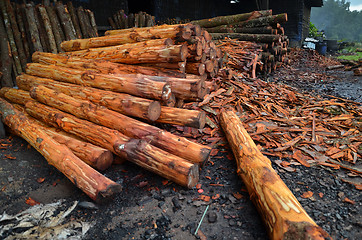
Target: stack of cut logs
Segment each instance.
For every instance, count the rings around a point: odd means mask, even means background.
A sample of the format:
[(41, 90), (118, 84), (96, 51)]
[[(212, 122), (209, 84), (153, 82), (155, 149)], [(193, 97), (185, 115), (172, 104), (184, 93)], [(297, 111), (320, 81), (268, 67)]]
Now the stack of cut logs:
[(22, 73), (31, 57), (32, 53), (36, 51), (57, 53), (62, 51), (60, 45), (62, 41), (80, 38), (97, 37), (97, 28), (93, 12), (81, 7), (75, 9), (70, 1), (65, 6), (60, 2), (55, 2), (54, 5), (49, 4), (45, 5), (34, 5), (34, 3), (22, 4), (11, 3), (10, 0), (1, 0), (0, 5), (1, 10), (0, 19), (1, 60), (2, 64), (1, 71), (3, 74), (2, 86), (13, 86), (12, 75), (12, 69), (15, 77)]
[[(283, 62), (288, 60), (285, 57), (287, 53), (287, 48), (289, 41), (286, 35), (284, 35), (284, 30), (280, 24), (287, 21), (287, 14), (285, 13), (276, 15), (272, 15), (272, 10), (265, 10), (263, 11), (256, 11), (248, 13), (227, 16), (215, 17), (215, 18), (192, 21), (193, 24), (197, 24), (204, 28), (208, 31), (214, 40), (229, 38), (244, 41), (248, 41), (258, 43), (263, 50), (263, 53), (259, 55), (259, 62), (263, 62), (256, 68), (260, 72), (266, 74), (276, 69)], [(241, 41), (240, 45), (245, 45)], [(244, 67), (242, 63), (240, 67)]]
[[(152, 125), (153, 122), (197, 128), (203, 128), (206, 120), (204, 111), (175, 108), (176, 101), (181, 105), (185, 101), (201, 101), (208, 88), (204, 75), (185, 74), (186, 68), (172, 70), (157, 66), (164, 64), (178, 64), (189, 58), (193, 60), (206, 51), (201, 42), (204, 38), (205, 45), (217, 52), (205, 39), (208, 35), (196, 26), (188, 24), (175, 26), (160, 26), (141, 31), (146, 28), (129, 29), (128, 34), (110, 35), (103, 37), (65, 41), (61, 45), (65, 53), (58, 54), (39, 52), (35, 52), (32, 57), (33, 63), (27, 64), (26, 73), (18, 76), (16, 80), (19, 89), (5, 88), (0, 89), (0, 112), (4, 123), (38, 150), (49, 162), (60, 170), (74, 183), (94, 200), (100, 201), (111, 196), (120, 191), (120, 186), (97, 172), (95, 169), (103, 170), (122, 159), (131, 161), (140, 166), (186, 187), (194, 187), (199, 180), (199, 167), (209, 156), (211, 148), (188, 140)], [(194, 45), (200, 45), (201, 54), (196, 51)], [(119, 158), (113, 160), (113, 153)], [(162, 39), (154, 39), (156, 35)], [(55, 128), (63, 130), (58, 132)]]
[(136, 14), (131, 13), (127, 16), (123, 9), (118, 11), (118, 12), (111, 17), (107, 18), (113, 30), (114, 29), (121, 29), (134, 28), (132, 27), (138, 28), (147, 27), (151, 27), (155, 25), (155, 17), (150, 15), (145, 12), (139, 11), (141, 12), (135, 13)]

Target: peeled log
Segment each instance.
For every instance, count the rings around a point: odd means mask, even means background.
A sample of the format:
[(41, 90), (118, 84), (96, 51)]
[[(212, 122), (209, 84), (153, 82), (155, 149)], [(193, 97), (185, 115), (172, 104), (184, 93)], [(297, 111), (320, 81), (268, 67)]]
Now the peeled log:
[(252, 34), (232, 33), (210, 33), (210, 34), (214, 40), (223, 39), (226, 37), (232, 38), (233, 39), (237, 39), (243, 41), (249, 41), (266, 43), (275, 42), (281, 42), (281, 37), (280, 35), (268, 34)]
[(108, 47), (96, 48), (92, 48), (87, 50), (83, 50), (71, 52), (67, 52), (66, 55), (70, 56), (83, 58), (87, 59), (106, 60), (113, 62), (129, 64), (151, 63), (166, 62), (180, 62), (185, 61), (188, 55), (188, 49), (186, 45), (173, 45), (169, 46), (165, 45), (152, 45), (148, 47), (145, 43), (152, 41), (158, 41), (156, 40), (150, 40), (146, 42), (136, 43), (136, 45), (130, 44), (120, 45)]
[(233, 111), (226, 111), (221, 113), (220, 122), (237, 161), (237, 174), (241, 177), (247, 188), (252, 200), (256, 206), (265, 223), (270, 238), (273, 239), (331, 239), (329, 235), (314, 222), (308, 215), (295, 197), (271, 166), (271, 161), (260, 152), (248, 133), (243, 127), (239, 118)]
[(70, 114), (65, 113), (53, 108), (39, 103), (35, 101), (29, 101), (26, 105), (26, 111), (31, 115), (47, 123), (60, 128), (64, 130), (112, 151), (122, 158), (130, 161), (148, 170), (156, 173), (181, 185), (190, 188), (194, 187), (198, 181), (199, 177), (199, 171), (198, 166), (149, 144), (145, 141), (136, 139), (130, 139), (117, 131), (83, 120), (77, 118)]
[(157, 121), (157, 122), (186, 126), (192, 127), (200, 129), (204, 128), (206, 120), (206, 116), (205, 112), (201, 111), (178, 108), (166, 107), (162, 106), (161, 108), (161, 112), (160, 116)]
[(191, 22), (192, 23), (200, 26), (206, 28), (215, 27), (215, 26), (231, 24), (242, 21), (258, 18), (265, 16), (268, 16), (272, 14), (272, 10), (266, 10), (262, 11), (256, 11), (248, 13), (239, 14), (226, 16), (222, 16), (216, 17), (209, 19), (196, 20)]
[(30, 75), (37, 76), (80, 85), (93, 87), (118, 92), (122, 92), (141, 97), (159, 100), (166, 101), (172, 97), (172, 94), (169, 85), (163, 82), (157, 82), (145, 79), (144, 75), (116, 75), (118, 76), (102, 74), (97, 74), (92, 71), (85, 71), (51, 65), (46, 65), (35, 63), (31, 63), (27, 65), (26, 73)]
[(147, 99), (136, 97), (128, 94), (116, 93), (111, 91), (107, 91), (89, 87), (83, 87), (78, 85), (66, 83), (58, 82), (50, 79), (31, 76), (31, 75), (24, 74), (17, 77), (17, 84), (19, 88), (29, 91), (34, 86), (42, 85), (54, 90), (58, 91), (78, 99), (88, 100), (95, 104), (101, 105), (126, 115), (148, 120), (153, 121), (157, 120), (159, 118), (161, 110), (161, 106), (159, 102)]
[(76, 99), (64, 94), (56, 92), (43, 86), (39, 86), (31, 89), (30, 94), (35, 99), (48, 105), (73, 114), (81, 118), (86, 119), (103, 126), (115, 129), (132, 138), (144, 139), (153, 145), (163, 149), (170, 153), (188, 160), (195, 163), (202, 163), (208, 158), (211, 150), (210, 148), (190, 141), (185, 138), (174, 135), (166, 131), (128, 117), (119, 113), (93, 104), (88, 101), (80, 100)]
[(0, 110), (2, 117), (2, 121), (14, 131), (18, 135), (23, 138), (45, 157), (48, 162), (60, 171), (72, 182), (92, 199), (98, 202), (102, 202), (111, 198), (121, 191), (121, 186), (102, 175), (75, 156), (66, 146), (60, 144), (50, 137), (42, 130), (29, 121), (24, 114), (14, 108), (11, 104), (0, 98)]
[(167, 69), (163, 69), (152, 67), (147, 67), (135, 65), (130, 65), (115, 63), (109, 61), (99, 60), (85, 59), (76, 57), (66, 56), (56, 54), (41, 52), (35, 52), (32, 56), (33, 62), (51, 65), (54, 65), (82, 70), (91, 70), (101, 74), (136, 74), (138, 73), (146, 75), (162, 76), (173, 77), (177, 77), (181, 78), (185, 77), (183, 73)]

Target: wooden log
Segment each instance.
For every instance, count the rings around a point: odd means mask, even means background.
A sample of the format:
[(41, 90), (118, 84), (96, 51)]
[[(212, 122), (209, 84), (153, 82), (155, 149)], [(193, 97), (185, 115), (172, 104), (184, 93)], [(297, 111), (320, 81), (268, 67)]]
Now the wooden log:
[(10, 45), (9, 46), (8, 39), (6, 33), (5, 27), (3, 23), (3, 19), (0, 13), (0, 51), (1, 69), (0, 69), (2, 73), (1, 82), (1, 87), (13, 87), (14, 85), (12, 79), (12, 61)]
[(35, 16), (34, 7), (30, 4), (26, 4), (25, 10), (27, 23), (29, 27), (30, 37), (32, 45), (33, 51), (38, 51), (42, 52), (43, 50), (43, 48), (40, 40), (38, 28), (35, 20)]
[(72, 182), (92, 199), (98, 202), (103, 202), (110, 199), (121, 191), (121, 186), (102, 175), (75, 156), (66, 146), (60, 144), (50, 137), (42, 130), (29, 121), (26, 116), (14, 108), (11, 104), (0, 98), (0, 110), (3, 122), (11, 128), (18, 135), (23, 138), (45, 157), (46, 160), (60, 171)]
[(58, 52), (63, 52), (63, 51), (60, 46), (61, 42), (65, 40), (65, 36), (60, 23), (58, 19), (57, 15), (53, 7), (49, 6), (46, 6), (46, 10), (49, 17), (50, 22), (52, 30), (57, 47)]
[(26, 103), (26, 111), (31, 115), (43, 121), (58, 127), (66, 131), (88, 140), (96, 144), (112, 151), (122, 158), (130, 161), (150, 171), (154, 172), (183, 186), (190, 188), (194, 187), (198, 181), (199, 177), (199, 173), (198, 166), (149, 144), (145, 141), (136, 139), (130, 139), (117, 131), (91, 123), (87, 121), (79, 119), (70, 114), (64, 113), (51, 107), (38, 103), (34, 101)]
[[(50, 47), (49, 42), (47, 37), (45, 28), (39, 12), (36, 5), (35, 7), (34, 5), (34, 12), (35, 22), (38, 29), (40, 41), (44, 52), (50, 52)], [(31, 4), (33, 4), (32, 2)]]
[(236, 33), (255, 34), (274, 34), (275, 36), (275, 32), (274, 30), (271, 26), (259, 27), (252, 28), (236, 27), (223, 26), (221, 27), (215, 28), (211, 28), (207, 30), (210, 33)]
[(293, 194), (279, 177), (272, 167), (270, 160), (261, 153), (243, 126), (238, 116), (233, 111), (223, 111), (220, 116), (220, 123), (231, 147), (237, 162), (237, 174), (241, 177), (247, 188), (253, 202), (257, 208), (265, 223), (270, 239), (331, 239), (329, 235), (322, 229), (311, 219)]
[(5, 1), (0, 1), (0, 6), (4, 23), (5, 24), (5, 28), (7, 35), (8, 41), (10, 46), (12, 58), (13, 58), (13, 63), (15, 66), (15, 72), (14, 72), (16, 76), (22, 73), (22, 68), (20, 60), (19, 55), (14, 36), (13, 30), (11, 25), (10, 18), (6, 9)]
[(83, 37), (79, 23), (78, 17), (77, 16), (76, 11), (71, 1), (67, 2), (67, 9), (71, 18), (71, 20), (73, 24), (76, 34), (76, 38), (78, 38), (78, 39)]
[[(0, 89), (0, 97), (5, 98), (9, 101), (20, 105), (25, 105), (27, 101), (31, 101), (33, 100), (30, 96), (28, 91), (21, 90), (7, 87), (4, 87)], [(19, 77), (21, 76), (20, 74)]]
[[(92, 49), (76, 51), (72, 52), (68, 52), (67, 55), (75, 57), (79, 57), (87, 59), (106, 60), (113, 62), (123, 63), (130, 64), (151, 63), (166, 62), (181, 62), (185, 61), (188, 55), (188, 49), (186, 45), (171, 45), (173, 46), (159, 45), (155, 46), (145, 47), (137, 43), (136, 45), (132, 44), (128, 44), (116, 46), (99, 48), (92, 48)], [(158, 41), (156, 40), (150, 40), (142, 43), (146, 44), (152, 41)]]
[(249, 41), (266, 43), (275, 42), (280, 42), (281, 40), (280, 35), (264, 34), (250, 34), (232, 33), (212, 33), (210, 34), (214, 40), (223, 39), (226, 37), (232, 38), (233, 39), (237, 39), (243, 41)]
[(135, 27), (135, 18), (133, 13), (130, 13), (128, 16), (128, 24), (129, 28), (131, 28)]
[(77, 39), (76, 38), (76, 34), (75, 29), (72, 22), (68, 12), (62, 2), (56, 2), (55, 5), (55, 9), (60, 20), (60, 22), (63, 28), (66, 39), (67, 40)]
[(362, 67), (358, 67), (360, 68), (355, 68), (353, 71), (354, 75), (357, 76), (361, 76), (362, 74)]
[(186, 65), (185, 72), (188, 73), (198, 75), (202, 75), (204, 74), (206, 69), (205, 64), (201, 63), (187, 63)]
[(121, 113), (126, 115), (143, 119), (150, 121), (155, 121), (159, 118), (161, 111), (161, 106), (159, 102), (137, 97), (127, 94), (117, 93), (110, 91), (106, 91), (88, 87), (54, 81), (50, 79), (31, 76), (31, 75), (24, 74), (17, 77), (17, 84), (19, 88), (29, 91), (34, 86), (42, 85), (54, 90), (55, 90), (76, 98), (90, 101), (95, 104), (107, 107), (107, 108)]
[(16, 22), (15, 12), (10, 2), (10, 0), (6, 0), (5, 2), (6, 8), (11, 25), (12, 30), (18, 53), (18, 54), (22, 69), (24, 70), (26, 66), (27, 60), (22, 40), (17, 21)]
[(138, 121), (116, 112), (103, 108), (98, 107), (88, 101), (80, 100), (76, 99), (64, 94), (56, 92), (43, 86), (39, 86), (31, 89), (29, 94), (35, 99), (48, 105), (73, 114), (81, 118), (87, 119), (98, 124), (115, 129), (132, 138), (144, 139), (151, 144), (177, 156), (181, 157), (195, 163), (202, 163), (207, 159), (210, 153), (210, 148), (190, 141), (185, 138), (176, 136), (168, 132), (142, 122)]
[(87, 38), (91, 37), (91, 33), (89, 28), (88, 30), (88, 25), (86, 24), (87, 20), (86, 15), (82, 6), (81, 6), (76, 9), (82, 34), (83, 38)]
[(183, 74), (185, 71), (185, 67), (186, 63), (184, 62), (172, 62), (170, 63), (166, 62), (162, 62), (160, 63), (142, 64), (138, 66), (146, 67), (157, 68), (166, 69), (170, 69), (182, 72)]
[(160, 116), (157, 120), (157, 122), (183, 126), (186, 126), (200, 129), (204, 128), (206, 120), (206, 116), (205, 112), (201, 111), (178, 108), (166, 107), (162, 106), (161, 108), (161, 112)]
[(58, 53), (57, 46), (53, 32), (50, 21), (49, 17), (45, 8), (44, 6), (38, 5), (37, 8), (40, 14), (40, 16), (44, 25), (45, 30), (47, 37), (50, 49), (50, 52), (54, 53)]
[[(30, 52), (30, 48), (27, 39), (24, 21), (23, 19), (25, 19), (25, 15), (24, 15), (22, 10), (23, 6), (17, 5), (16, 9), (15, 7), (16, 13), (16, 20), (18, 24), (21, 37), (23, 43), (24, 51), (26, 57), (26, 61), (27, 63), (29, 59), (30, 60), (31, 57)], [(22, 68), (25, 69), (26, 65)]]
[(134, 74), (141, 73), (139, 74), (149, 75), (170, 77), (174, 77), (181, 78), (185, 77), (184, 73), (167, 69), (162, 69), (154, 67), (148, 67), (136, 65), (128, 65), (110, 62), (109, 61), (97, 60), (86, 59), (68, 56), (64, 56), (55, 54), (39, 52), (35, 52), (32, 57), (32, 61), (38, 63), (54, 65), (82, 70), (91, 70), (101, 74)]
[(111, 16), (110, 18), (109, 16), (108, 21), (112, 29), (116, 29), (117, 28), (116, 24)]
[(80, 85), (93, 87), (102, 89), (131, 94), (136, 96), (164, 101), (166, 101), (171, 98), (172, 94), (170, 90), (171, 88), (169, 85), (163, 82), (158, 82), (147, 79), (147, 76), (143, 75), (113, 75), (97, 74), (91, 71), (85, 71), (51, 65), (44, 65), (36, 63), (31, 63), (27, 65), (26, 73), (30, 75), (46, 78), (50, 78), (56, 80)]
[(269, 16), (272, 14), (272, 10), (265, 10), (263, 11), (256, 11), (248, 13), (238, 14), (237, 15), (221, 16), (209, 19), (196, 20), (191, 22), (192, 23), (200, 26), (206, 28), (215, 27), (215, 26), (232, 24), (236, 22), (239, 22), (252, 19), (259, 18), (265, 16)]
[(88, 9), (85, 10), (85, 11), (87, 14), (89, 19), (89, 23), (91, 27), (92, 31), (92, 37), (98, 37), (98, 31), (95, 19), (94, 13)]

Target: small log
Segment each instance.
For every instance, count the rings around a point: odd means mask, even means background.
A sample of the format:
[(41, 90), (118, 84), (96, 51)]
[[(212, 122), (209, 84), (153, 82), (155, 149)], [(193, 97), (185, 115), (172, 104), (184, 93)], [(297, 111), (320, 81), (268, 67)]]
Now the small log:
[(53, 32), (50, 21), (49, 17), (45, 8), (44, 6), (38, 5), (37, 8), (40, 14), (40, 16), (44, 25), (45, 30), (47, 37), (50, 49), (50, 51), (53, 53), (58, 53), (57, 46)]
[[(17, 5), (16, 9), (16, 19), (18, 24), (21, 37), (23, 44), (25, 54), (26, 58), (26, 63), (31, 57), (30, 52), (30, 48), (28, 42), (26, 34), (27, 34), (25, 28), (24, 20), (22, 19), (25, 19), (25, 14), (24, 16), (22, 9), (24, 8)], [(25, 69), (26, 65), (22, 68)]]
[(35, 101), (31, 101), (26, 104), (26, 111), (31, 115), (43, 121), (87, 140), (112, 151), (122, 158), (130, 161), (150, 171), (154, 172), (183, 186), (190, 188), (194, 187), (197, 183), (199, 178), (199, 170), (197, 165), (190, 163), (179, 157), (175, 156), (149, 144), (145, 141), (136, 139), (130, 139), (117, 131), (91, 123), (87, 121), (79, 119), (70, 114), (64, 113), (51, 107), (38, 103)]
[[(114, 62), (129, 64), (151, 63), (166, 62), (181, 62), (185, 61), (188, 55), (188, 49), (186, 45), (171, 45), (173, 46), (160, 45), (147, 47), (143, 47), (142, 44), (137, 44), (133, 46), (133, 44), (121, 45), (116, 47), (112, 46), (113, 47), (94, 48), (86, 50), (75, 51), (73, 52), (68, 52), (67, 55), (75, 57), (79, 57), (87, 59), (106, 60)], [(148, 42), (158, 40), (149, 40)], [(141, 42), (145, 44), (146, 42)]]
[[(31, 101), (33, 100), (30, 96), (28, 91), (21, 90), (7, 87), (4, 87), (0, 89), (0, 97), (5, 98), (9, 101), (20, 105), (25, 105), (27, 101)], [(21, 76), (23, 75), (19, 75), (19, 77)]]
[(344, 68), (344, 65), (335, 65), (331, 66), (327, 66), (326, 69), (327, 70), (333, 70), (337, 69)]
[(10, 20), (10, 18), (6, 9), (5, 1), (1, 0), (3, 1), (0, 1), (0, 6), (4, 23), (5, 24), (5, 28), (7, 35), (8, 41), (10, 46), (12, 58), (13, 58), (13, 63), (15, 66), (15, 70), (14, 72), (16, 76), (22, 73), (22, 68), (20, 60), (19, 55), (14, 36), (13, 31)]
[(86, 59), (68, 56), (64, 56), (55, 54), (39, 52), (34, 52), (32, 59), (33, 62), (52, 65), (53, 64), (58, 66), (72, 68), (82, 70), (91, 70), (101, 74), (135, 74), (139, 73), (145, 75), (149, 75), (182, 78), (186, 76), (179, 71), (175, 71), (167, 69), (163, 69), (152, 67), (147, 67), (135, 65), (128, 65), (110, 62), (109, 61)]
[(65, 34), (66, 40), (69, 40), (76, 39), (76, 34), (75, 29), (72, 22), (68, 12), (62, 2), (56, 2), (55, 4), (55, 8), (61, 24), (63, 28)]
[(30, 75), (46, 78), (50, 78), (56, 80), (80, 85), (93, 87), (102, 89), (131, 94), (136, 96), (164, 101), (166, 101), (171, 98), (172, 94), (170, 90), (171, 88), (169, 85), (163, 82), (158, 82), (147, 79), (147, 76), (141, 75), (113, 75), (97, 74), (91, 71), (85, 71), (51, 65), (44, 65), (36, 63), (31, 63), (27, 65), (26, 73)]
[(128, 27), (131, 28), (135, 27), (135, 18), (133, 13), (130, 13), (128, 16)]
[(187, 63), (185, 68), (185, 72), (191, 74), (199, 75), (203, 75), (204, 74), (206, 69), (205, 64), (201, 63)]
[[(42, 47), (44, 52), (50, 52), (50, 47), (49, 42), (47, 37), (45, 28), (39, 12), (36, 5), (35, 7), (34, 5), (34, 12), (35, 22), (37, 26), (39, 32), (39, 36)], [(32, 2), (31, 4), (33, 4)]]
[(77, 14), (79, 21), (80, 26), (82, 33), (83, 38), (87, 38), (92, 37), (91, 34), (90, 29), (88, 29), (88, 25), (86, 24), (87, 20), (85, 12), (82, 6), (81, 6), (77, 8)]
[(98, 37), (98, 32), (96, 23), (94, 15), (94, 13), (88, 9), (85, 10), (88, 16), (90, 25), (92, 30), (93, 36), (94, 37)]
[(34, 7), (30, 4), (26, 4), (25, 10), (27, 23), (29, 27), (30, 37), (32, 45), (33, 51), (38, 51), (42, 52), (43, 50), (39, 35), (40, 35), (38, 29), (35, 18), (35, 14)]
[(192, 23), (200, 26), (205, 28), (209, 28), (221, 25), (233, 24), (234, 23), (252, 19), (259, 18), (265, 16), (269, 16), (272, 14), (272, 10), (266, 10), (262, 11), (256, 11), (248, 13), (238, 14), (237, 15), (221, 16), (209, 19), (196, 20), (191, 22)]
[(206, 116), (205, 112), (201, 111), (178, 108), (166, 107), (162, 106), (161, 108), (161, 112), (160, 116), (157, 120), (157, 122), (164, 123), (172, 124), (176, 125), (192, 127), (195, 128), (200, 129), (204, 128), (206, 120)]
[(54, 90), (58, 91), (78, 99), (88, 100), (95, 104), (104, 106), (110, 109), (121, 113), (130, 116), (148, 120), (149, 121), (155, 121), (159, 118), (161, 111), (161, 106), (159, 102), (137, 97), (131, 95), (101, 90), (94, 88), (87, 87), (54, 81), (50, 79), (31, 76), (31, 75), (24, 74), (17, 77), (17, 84), (19, 88), (28, 91), (35, 86), (42, 85)]
[(280, 35), (264, 34), (251, 34), (231, 33), (210, 33), (210, 34), (214, 40), (223, 39), (226, 37), (232, 38), (233, 39), (237, 39), (243, 41), (262, 42), (262, 43), (279, 42), (281, 41), (281, 39)]
[(108, 21), (112, 29), (116, 29), (117, 27), (112, 17), (110, 17), (109, 16)]
[(46, 10), (49, 17), (50, 22), (52, 30), (57, 47), (58, 52), (63, 52), (63, 51), (60, 46), (61, 42), (65, 40), (65, 36), (60, 23), (58, 19), (57, 15), (53, 7), (49, 6), (46, 6)]
[(76, 38), (78, 38), (78, 39), (83, 37), (82, 34), (81, 29), (79, 23), (78, 17), (77, 16), (76, 11), (71, 1), (67, 2), (67, 9), (71, 18), (73, 25), (75, 29), (76, 34)]
[(279, 177), (272, 167), (270, 160), (261, 153), (247, 132), (243, 127), (243, 125), (238, 116), (233, 111), (223, 111), (220, 116), (220, 123), (231, 147), (237, 162), (237, 174), (241, 177), (247, 188), (252, 200), (257, 208), (265, 223), (270, 239), (331, 239), (329, 235), (314, 222), (306, 212), (293, 194)]
[(207, 159), (210, 153), (210, 148), (190, 141), (185, 138), (176, 136), (168, 132), (142, 122), (138, 121), (116, 112), (103, 108), (98, 107), (88, 101), (80, 100), (76, 99), (64, 94), (56, 92), (43, 86), (39, 86), (31, 89), (30, 94), (33, 98), (48, 105), (73, 114), (81, 118), (87, 119), (98, 124), (115, 129), (132, 138), (137, 138), (146, 140), (151, 144), (177, 156), (178, 156), (195, 163), (202, 163)]
[(13, 87), (14, 85), (12, 79), (12, 59), (10, 46), (8, 42), (8, 39), (6, 33), (5, 27), (3, 23), (3, 19), (0, 13), (0, 50), (1, 70), (2, 74), (1, 81), (1, 87)]
[(274, 30), (271, 26), (261, 27), (252, 28), (236, 27), (222, 26), (224, 27), (218, 27), (217, 29), (211, 28), (207, 30), (210, 33), (236, 33), (255, 34), (274, 34), (275, 36), (275, 32)]
[(23, 138), (45, 157), (46, 160), (60, 171), (72, 182), (92, 199), (98, 202), (103, 202), (110, 199), (121, 191), (121, 186), (102, 175), (75, 156), (65, 145), (60, 144), (46, 134), (45, 132), (29, 121), (27, 117), (19, 111), (14, 108), (11, 104), (0, 98), (0, 110), (2, 117), (2, 121), (12, 129), (18, 135)]

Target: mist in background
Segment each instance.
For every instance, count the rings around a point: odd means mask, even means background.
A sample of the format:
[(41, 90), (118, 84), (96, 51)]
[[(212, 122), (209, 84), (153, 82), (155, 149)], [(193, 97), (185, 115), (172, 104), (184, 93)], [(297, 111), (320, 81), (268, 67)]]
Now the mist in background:
[[(319, 8), (312, 8), (311, 15), (311, 21), (320, 31), (324, 29), (327, 39), (331, 39), (349, 41), (355, 41), (362, 42), (362, 12), (361, 10), (351, 10), (351, 4), (349, 1), (341, 0), (324, 0), (324, 6)], [(359, 8), (357, 7), (362, 1), (354, 1), (354, 7), (357, 9)]]

